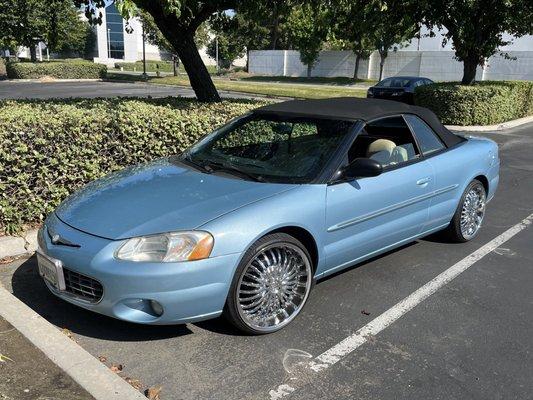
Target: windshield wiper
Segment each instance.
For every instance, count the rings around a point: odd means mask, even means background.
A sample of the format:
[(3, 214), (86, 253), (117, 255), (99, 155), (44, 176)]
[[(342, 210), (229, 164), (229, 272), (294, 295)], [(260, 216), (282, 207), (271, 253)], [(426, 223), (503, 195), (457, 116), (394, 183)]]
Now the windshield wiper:
[(199, 163), (199, 162), (193, 160), (190, 154), (188, 154), (184, 156), (185, 161), (192, 165), (197, 169), (204, 172), (211, 174), (213, 171), (213, 169), (208, 165)]
[[(234, 173), (248, 178), (254, 181), (261, 182), (266, 182), (261, 176), (255, 175), (239, 169), (232, 165), (231, 165), (209, 160), (208, 163), (210, 164), (205, 167), (210, 167), (214, 166), (216, 171), (217, 170)], [(213, 168), (210, 169), (213, 170)]]

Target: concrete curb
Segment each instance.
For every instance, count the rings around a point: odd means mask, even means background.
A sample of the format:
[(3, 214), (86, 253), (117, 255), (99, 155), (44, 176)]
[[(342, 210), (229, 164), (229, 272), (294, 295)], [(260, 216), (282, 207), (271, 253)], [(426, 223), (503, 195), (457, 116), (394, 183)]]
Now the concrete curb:
[(15, 257), (20, 256), (26, 254), (32, 254), (37, 248), (37, 234), (38, 230), (34, 229), (26, 232), (21, 236), (0, 236), (0, 259), (8, 257)]
[(146, 400), (145, 396), (126, 382), (71, 339), (60, 332), (57, 328), (27, 306), (0, 285), (0, 315), (12, 325), (34, 345), (39, 349), (84, 389), (97, 400)]
[(4, 82), (15, 83), (44, 83), (42, 84), (50, 83), (73, 82), (102, 82), (103, 80), (102, 78), (80, 79), (55, 79), (45, 80), (41, 78), (42, 79), (5, 79)]
[(475, 132), (482, 132), (499, 131), (509, 129), (533, 122), (533, 116), (526, 117), (510, 121), (494, 125), (478, 126), (466, 126), (446, 125), (447, 128), (452, 131)]

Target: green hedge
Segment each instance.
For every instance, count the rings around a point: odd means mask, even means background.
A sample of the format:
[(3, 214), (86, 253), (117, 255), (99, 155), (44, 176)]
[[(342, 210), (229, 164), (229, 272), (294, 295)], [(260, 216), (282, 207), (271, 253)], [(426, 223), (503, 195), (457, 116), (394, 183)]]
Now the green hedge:
[[(173, 65), (171, 61), (146, 61), (146, 69), (150, 72), (154, 72), (158, 70), (162, 72), (173, 72)], [(115, 69), (119, 69), (122, 68), (126, 71), (133, 71), (134, 69), (139, 72), (143, 72), (143, 64), (141, 60), (137, 62), (118, 62), (114, 64)]]
[(490, 125), (528, 116), (533, 114), (533, 82), (519, 81), (483, 81), (467, 86), (456, 83), (439, 83), (417, 88), (415, 92), (415, 104), (426, 107), (434, 111), (443, 123), (454, 125)]
[(64, 62), (52, 61), (50, 62), (40, 62), (36, 63), (24, 62), (8, 62), (6, 66), (8, 78), (13, 79), (36, 79), (44, 77), (51, 77), (59, 79), (94, 79), (105, 78), (107, 71), (107, 66), (87, 61), (72, 61)]
[(9, 233), (17, 232), (25, 225), (36, 225), (69, 194), (88, 182), (126, 166), (177, 153), (194, 143), (199, 137), (237, 116), (263, 103), (243, 100), (204, 104), (189, 99), (168, 98), (162, 99), (85, 99), (57, 101), (0, 101), (0, 230)]
[[(172, 61), (163, 61), (147, 60), (146, 63), (147, 72), (153, 72), (157, 71), (156, 65), (159, 65), (159, 72), (173, 72), (173, 65)], [(120, 69), (121, 67), (126, 71), (133, 71), (134, 69), (138, 72), (143, 72), (143, 64), (141, 60), (136, 62), (118, 62), (114, 64), (115, 69)], [(210, 74), (216, 74), (216, 66), (212, 65), (206, 65), (207, 69)], [(184, 69), (181, 63), (179, 63), (179, 71), (183, 73)]]

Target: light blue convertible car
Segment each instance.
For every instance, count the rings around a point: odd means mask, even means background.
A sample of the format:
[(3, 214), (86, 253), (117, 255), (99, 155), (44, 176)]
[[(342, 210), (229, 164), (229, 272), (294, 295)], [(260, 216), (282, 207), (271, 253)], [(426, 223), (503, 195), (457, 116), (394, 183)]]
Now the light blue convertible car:
[(468, 241), (477, 234), (484, 216), (486, 203), (493, 197), (499, 182), (499, 162), (497, 144), (487, 139), (457, 136), (448, 131), (430, 110), (387, 100), (340, 98), (335, 99), (291, 101), (261, 107), (218, 129), (181, 154), (127, 169), (93, 182), (64, 201), (46, 220), (39, 234), (38, 268), (52, 294), (81, 307), (122, 320), (148, 324), (178, 324), (224, 316), (243, 332), (257, 334), (273, 332), (289, 324), (303, 309), (316, 280), (436, 231), (446, 230), (450, 240)]

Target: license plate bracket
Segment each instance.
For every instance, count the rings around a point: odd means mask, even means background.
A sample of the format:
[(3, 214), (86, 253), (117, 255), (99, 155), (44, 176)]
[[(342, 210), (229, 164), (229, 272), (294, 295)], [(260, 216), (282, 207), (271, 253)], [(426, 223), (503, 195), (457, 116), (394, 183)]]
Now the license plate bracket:
[(57, 290), (62, 291), (66, 289), (62, 263), (60, 260), (53, 258), (39, 251), (35, 254), (37, 254), (37, 260), (39, 273), (44, 280), (45, 280)]

